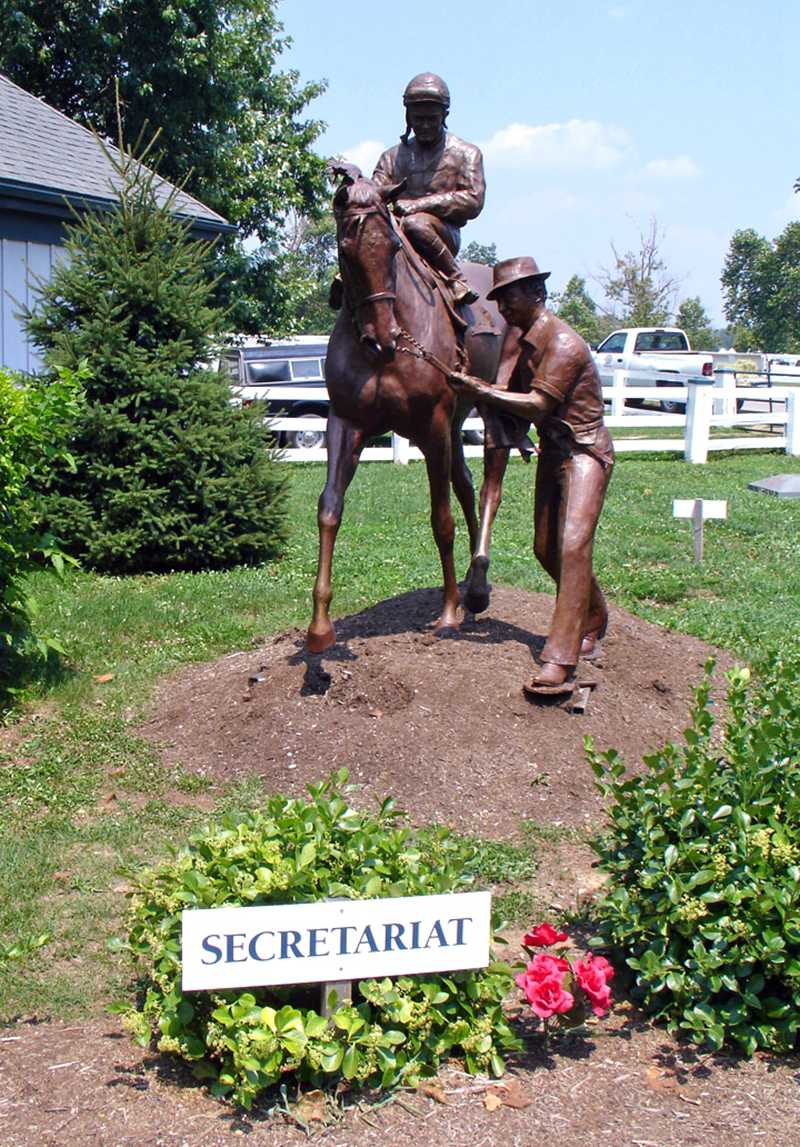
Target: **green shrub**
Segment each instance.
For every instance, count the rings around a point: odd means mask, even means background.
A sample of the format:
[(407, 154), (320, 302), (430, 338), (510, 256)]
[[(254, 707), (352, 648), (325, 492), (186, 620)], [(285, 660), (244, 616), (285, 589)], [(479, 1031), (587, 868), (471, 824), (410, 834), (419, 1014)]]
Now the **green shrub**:
[(600, 788), (610, 803), (610, 831), (594, 845), (611, 879), (600, 907), (600, 943), (613, 946), (635, 975), (634, 993), (650, 1012), (669, 1021), (669, 1027), (717, 1050), (727, 1041), (751, 1055), (758, 1047), (786, 1051), (795, 1047), (800, 1020), (800, 688), (796, 667), (775, 660), (754, 684), (747, 668), (728, 672), (727, 717), (719, 730), (709, 709), (711, 662), (695, 696), (690, 728), (685, 731), (685, 747), (668, 744), (646, 757), (644, 775), (627, 776), (615, 750), (599, 754), (586, 742)]
[(72, 441), (73, 466), (55, 464), (40, 480), (49, 528), (83, 564), (110, 573), (215, 569), (262, 561), (276, 555), (284, 538), (286, 469), (277, 466), (268, 431), (254, 409), (233, 407), (228, 383), (207, 365), (225, 316), (211, 305), (211, 244), (191, 238), (188, 221), (176, 219), (174, 196), (159, 204), (156, 176), (126, 155), (117, 160), (109, 153), (119, 179), (119, 206), (105, 213), (88, 212), (68, 228), (67, 258), (58, 264), (26, 323), (50, 370), (86, 359), (91, 370), (86, 406)]
[(73, 463), (66, 442), (78, 413), (87, 372), (60, 370), (49, 383), (38, 378), (25, 379), (0, 369), (0, 712), (17, 696), (29, 673), (58, 646), (53, 640), (34, 633), (33, 622), (37, 607), (26, 588), (26, 575), (44, 565), (60, 573), (64, 559), (54, 538), (42, 529), (39, 509), (31, 490), (33, 483), (56, 464), (68, 468)]
[(309, 902), (338, 896), (356, 899), (459, 891), (471, 883), (475, 850), (443, 829), (427, 830), (422, 845), (410, 828), (400, 826), (391, 799), (385, 800), (376, 816), (358, 811), (348, 803), (344, 769), (323, 784), (309, 786), (310, 800), (271, 797), (265, 810), (227, 816), (197, 834), (172, 858), (135, 879), (126, 945), (144, 972), (138, 1005), (121, 1004), (114, 1007), (143, 1044), (155, 1036), (159, 1049), (191, 1061), (198, 1077), (212, 1080), (212, 1091), (248, 1107), (259, 1092), (290, 1074), (314, 1086), (341, 1076), (354, 1083), (389, 1087), (434, 1074), (450, 1052), (462, 1054), (470, 1070), (503, 1073), (502, 1052), (520, 1047), (502, 1012), (502, 1000), (512, 985), (511, 968), (498, 963), (485, 970), (360, 982), (355, 1005), (338, 1007), (328, 1021), (315, 1009), (319, 988), (265, 988), (183, 994), (180, 985), (180, 933), (182, 909)]

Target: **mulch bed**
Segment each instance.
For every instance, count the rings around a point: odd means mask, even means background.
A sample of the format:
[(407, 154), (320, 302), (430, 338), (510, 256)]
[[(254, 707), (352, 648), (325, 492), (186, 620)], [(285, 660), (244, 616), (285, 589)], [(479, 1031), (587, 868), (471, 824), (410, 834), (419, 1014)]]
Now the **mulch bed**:
[[(519, 692), (548, 626), (552, 598), (498, 587), (489, 614), (466, 625), (455, 639), (438, 640), (426, 629), (437, 613), (438, 593), (430, 589), (410, 593), (338, 622), (339, 645), (322, 659), (304, 656), (301, 633), (291, 632), (215, 662), (182, 670), (159, 689), (150, 718), (140, 731), (159, 745), (165, 759), (217, 782), (257, 774), (271, 791), (295, 793), (344, 764), (363, 804), (392, 792), (414, 823), (438, 822), (489, 838), (514, 839), (522, 820), (587, 828), (601, 824), (602, 808), (583, 752), (583, 736), (619, 749), (634, 768), (648, 749), (680, 736), (709, 646), (614, 610), (601, 664), (581, 667), (580, 675), (595, 682), (586, 713), (574, 714), (555, 703), (531, 704)], [(498, 1090), (450, 1065), (429, 1093), (403, 1093), (386, 1107), (345, 1093), (343, 1113), (330, 1125), (310, 1124), (330, 1144), (391, 1144), (413, 1140), (435, 1147), (511, 1147), (540, 1141), (620, 1147), (710, 1147), (724, 1141), (785, 1147), (797, 1142), (800, 1059), (698, 1057), (624, 1004), (586, 1034), (554, 1042), (549, 1059), (536, 1038)], [(27, 1020), (0, 1031), (0, 1141), (4, 1147), (183, 1144), (210, 1147), (242, 1141), (266, 1146), (305, 1142), (304, 1132), (262, 1109), (247, 1117), (216, 1102), (177, 1062), (135, 1047), (113, 1019), (66, 1024)], [(544, 849), (534, 891), (544, 904), (566, 909), (598, 883), (588, 848), (568, 838)]]
[[(717, 1056), (699, 1059), (624, 1008), (592, 1029), (589, 1036), (556, 1043), (549, 1060), (539, 1051), (513, 1065), (501, 1089), (449, 1066), (429, 1095), (405, 1092), (383, 1108), (346, 1094), (341, 1101), (348, 1108), (332, 1126), (309, 1125), (327, 1143), (339, 1147), (416, 1142), (427, 1147), (525, 1147), (540, 1141), (594, 1147), (717, 1147), (727, 1141), (741, 1147), (790, 1147), (797, 1144), (797, 1110), (800, 1061), (796, 1056), (776, 1063), (765, 1057), (743, 1062)], [(112, 1022), (95, 1021), (83, 1024), (21, 1024), (0, 1033), (0, 1071), (0, 1141), (6, 1147), (156, 1147), (163, 1145), (218, 1147), (243, 1141), (265, 1147), (304, 1143), (307, 1138), (300, 1129), (262, 1109), (243, 1115), (213, 1100), (179, 1064), (137, 1048)], [(501, 1102), (491, 1111), (491, 1094)]]

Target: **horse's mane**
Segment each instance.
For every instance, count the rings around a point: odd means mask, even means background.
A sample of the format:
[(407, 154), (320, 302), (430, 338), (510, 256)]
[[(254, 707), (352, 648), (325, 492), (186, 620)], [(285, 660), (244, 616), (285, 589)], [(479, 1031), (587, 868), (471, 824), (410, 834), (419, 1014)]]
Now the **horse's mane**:
[(349, 179), (340, 186), (334, 197), (334, 213), (340, 221), (349, 208), (379, 208), (386, 217), (389, 225), (395, 232), (399, 248), (398, 254), (405, 263), (412, 282), (418, 292), (422, 288), (431, 291), (434, 281), (433, 274), (429, 266), (416, 251), (400, 228), (395, 226), (392, 222), (390, 213), (382, 195), (380, 186), (359, 172), (354, 178), (348, 171)]
[(366, 177), (362, 176), (350, 189), (349, 200), (350, 204), (361, 206), (368, 206), (374, 203), (383, 203), (377, 185)]
[(334, 207), (337, 212), (342, 212), (347, 208), (353, 206), (357, 207), (384, 206), (379, 188), (375, 183), (361, 174), (354, 183), (343, 184), (338, 190), (334, 199)]

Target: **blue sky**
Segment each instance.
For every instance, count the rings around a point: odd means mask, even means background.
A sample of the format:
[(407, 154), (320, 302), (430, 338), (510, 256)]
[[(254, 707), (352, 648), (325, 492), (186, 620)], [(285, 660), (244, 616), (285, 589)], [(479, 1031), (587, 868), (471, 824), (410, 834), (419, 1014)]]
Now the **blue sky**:
[(800, 214), (800, 199), (791, 188), (800, 171), (800, 4), (795, 0), (728, 0), (591, 2), (587, 0), (462, 0), (458, 3), (411, 0), (395, 4), (363, 0), (282, 0), (277, 12), (293, 42), (280, 66), (296, 68), (303, 79), (327, 79), (328, 89), (309, 109), (328, 126), (317, 147), (323, 155), (343, 153), (369, 171), (382, 148), (396, 143), (403, 128), (402, 90), (410, 77), (428, 69), (446, 78), (453, 98), (448, 128), (484, 150), (488, 197), (483, 213), (464, 230), (462, 241), (496, 242), (500, 258), (527, 253), (552, 272), (552, 289), (559, 290), (573, 272), (584, 276), (596, 299), (602, 294), (592, 277), (611, 260), (611, 240), (621, 251), (634, 247), (654, 216), (664, 234), (662, 250), (670, 272), (681, 280), (680, 297), (699, 294), (714, 321), (723, 321), (719, 276), (731, 234), (748, 226), (772, 238)]

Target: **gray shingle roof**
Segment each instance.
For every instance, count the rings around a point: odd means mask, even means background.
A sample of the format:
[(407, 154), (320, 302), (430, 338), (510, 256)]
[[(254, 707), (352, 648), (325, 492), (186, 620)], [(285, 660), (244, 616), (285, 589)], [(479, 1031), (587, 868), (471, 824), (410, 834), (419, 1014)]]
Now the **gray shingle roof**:
[[(119, 180), (109, 159), (91, 132), (0, 74), (0, 186), (12, 189), (24, 199), (26, 189), (32, 193), (45, 191), (78, 202), (82, 199), (113, 201)], [(175, 201), (176, 212), (196, 219), (215, 229), (227, 230), (231, 227), (224, 218), (190, 195), (179, 191)], [(167, 180), (157, 179), (157, 197), (162, 203), (175, 188)], [(119, 155), (118, 149), (104, 140), (105, 145), (112, 154)]]

